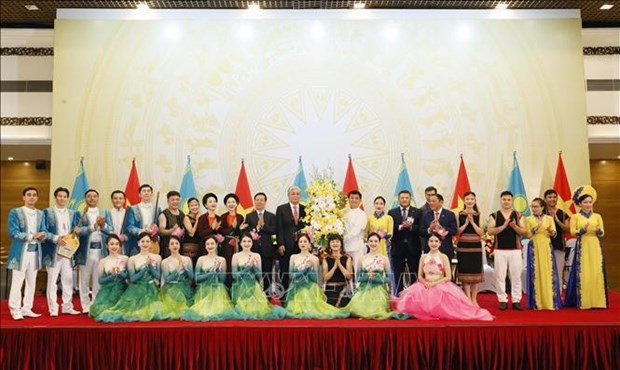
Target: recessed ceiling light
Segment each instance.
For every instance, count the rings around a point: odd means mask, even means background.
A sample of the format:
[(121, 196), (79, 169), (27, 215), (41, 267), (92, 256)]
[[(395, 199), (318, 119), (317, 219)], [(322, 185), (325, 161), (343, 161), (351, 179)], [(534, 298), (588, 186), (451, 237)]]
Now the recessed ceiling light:
[(140, 10), (146, 10), (150, 9), (149, 5), (146, 3), (138, 3), (136, 6), (137, 9)]
[[(14, 157), (9, 157), (7, 158), (9, 161), (13, 161), (14, 159)], [(619, 157), (620, 159), (620, 156)]]
[(30, 5), (24, 5), (27, 10), (32, 11), (39, 10), (39, 9), (36, 5), (32, 4)]
[(605, 164), (608, 162), (605, 160), (601, 160), (600, 164), (601, 162), (601, 164)]
[(248, 4), (248, 10), (257, 11), (255, 10), (260, 10), (260, 4), (255, 2), (254, 2)]
[(609, 9), (613, 8), (614, 5), (612, 4), (605, 4), (600, 7), (601, 10), (609, 10)]
[(24, 162), (25, 167), (26, 166), (29, 166), (31, 164), (28, 162)]
[(510, 6), (506, 3), (498, 3), (495, 8), (498, 9), (506, 9)]
[(364, 2), (356, 2), (356, 4), (355, 2), (353, 6), (354, 8), (355, 9), (364, 9), (366, 5), (365, 4)]

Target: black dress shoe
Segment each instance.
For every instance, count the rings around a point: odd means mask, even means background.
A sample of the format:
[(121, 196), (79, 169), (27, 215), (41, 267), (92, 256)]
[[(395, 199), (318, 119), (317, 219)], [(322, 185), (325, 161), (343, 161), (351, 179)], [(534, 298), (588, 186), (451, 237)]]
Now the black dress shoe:
[(506, 310), (508, 305), (507, 304), (506, 302), (501, 302), (499, 305), (499, 309), (503, 311), (504, 310)]
[(514, 303), (512, 303), (512, 308), (515, 310), (522, 311), (523, 309), (520, 303), (516, 302)]

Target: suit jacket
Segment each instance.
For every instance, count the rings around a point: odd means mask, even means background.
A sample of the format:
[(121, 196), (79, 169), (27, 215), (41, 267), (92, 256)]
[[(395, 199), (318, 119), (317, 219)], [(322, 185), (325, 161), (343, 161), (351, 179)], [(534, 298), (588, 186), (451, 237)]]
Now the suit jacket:
[[(7, 264), (7, 269), (13, 269), (20, 270), (24, 252), (26, 251), (26, 244), (28, 243), (30, 235), (45, 230), (43, 223), (43, 211), (36, 209), (37, 219), (37, 230), (28, 230), (28, 226), (25, 213), (22, 207), (10, 209), (8, 220), (8, 227), (11, 240), (11, 244)], [(42, 253), (41, 242), (35, 240), (31, 242), (37, 244), (38, 258), (38, 263), (37, 270), (41, 264)]]
[[(42, 250), (42, 265), (52, 267), (54, 266), (58, 249), (58, 238), (64, 235), (59, 235), (58, 222), (54, 208), (54, 207), (43, 209), (43, 218), (42, 222), (46, 233), (46, 239), (44, 242)], [(77, 219), (75, 219), (75, 211), (71, 209), (67, 209), (69, 220), (69, 226), (68, 233), (71, 233), (77, 224)]]
[(298, 224), (295, 224), (290, 203), (286, 203), (277, 207), (276, 214), (277, 234), (277, 241), (278, 247), (284, 245), (286, 249), (285, 255), (289, 256), (300, 252), (295, 235), (299, 230), (303, 229), (306, 225), (303, 220), (306, 215), (305, 210), (305, 206), (299, 204)]
[[(456, 234), (457, 228), (457, 223), (455, 214), (452, 211), (442, 208), (438, 219), (440, 224), (444, 229), (448, 233), (444, 235), (440, 249), (441, 252), (448, 255), (448, 257), (452, 258), (454, 254), (453, 248), (452, 237)], [(431, 210), (423, 215), (420, 228), (421, 233), (427, 240), (430, 236), (428, 230), (429, 226), (434, 219), (434, 211)], [(428, 249), (428, 246), (423, 246), (424, 251)]]
[(391, 248), (392, 254), (401, 255), (405, 253), (404, 250), (408, 249), (412, 252), (421, 252), (420, 235), (419, 230), (420, 226), (421, 210), (412, 206), (409, 207), (407, 217), (413, 217), (413, 224), (411, 229), (405, 229), (399, 230), (400, 224), (404, 221), (400, 206), (390, 210), (388, 213), (393, 219), (394, 223), (393, 222), (394, 227), (391, 240), (392, 250)]
[(264, 257), (272, 258), (275, 254), (275, 250), (272, 239), (272, 236), (276, 234), (277, 226), (276, 219), (276, 215), (265, 210), (263, 214), (264, 226), (260, 229), (258, 229), (258, 220), (259, 222), (258, 212), (255, 210), (246, 215), (245, 221), (248, 225), (247, 231), (255, 231), (260, 235), (260, 239), (255, 241), (252, 250)]

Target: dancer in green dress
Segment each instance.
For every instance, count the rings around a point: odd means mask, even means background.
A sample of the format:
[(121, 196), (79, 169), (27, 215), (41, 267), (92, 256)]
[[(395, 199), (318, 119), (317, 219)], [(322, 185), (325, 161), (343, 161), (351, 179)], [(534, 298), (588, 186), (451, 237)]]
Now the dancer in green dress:
[(379, 253), (381, 238), (377, 233), (372, 232), (368, 236), (367, 243), (370, 252), (362, 257), (356, 276), (360, 285), (350, 302), (345, 308), (350, 311), (352, 316), (370, 319), (386, 319), (393, 318), (404, 319), (409, 316), (394, 312), (390, 308), (391, 298), (389, 294), (388, 284), (392, 281), (391, 276), (391, 268), (389, 258)]
[(233, 283), (232, 288), (232, 298), (236, 309), (242, 319), (270, 319), (281, 318), (285, 316), (286, 312), (282, 307), (271, 305), (268, 300), (258, 281), (262, 278), (261, 263), (261, 258), (259, 254), (251, 251), (253, 244), (252, 236), (248, 233), (244, 233), (240, 238), (240, 243), (242, 251), (234, 254), (232, 258)]
[(217, 256), (217, 251), (218, 243), (215, 235), (211, 235), (206, 238), (205, 243), (206, 255), (199, 257), (195, 269), (195, 281), (197, 285), (193, 305), (182, 312), (181, 319), (192, 321), (213, 321), (231, 319), (237, 319), (239, 316), (234, 308), (227, 288), (224, 283), (226, 278), (226, 261), (224, 257)]
[(192, 294), (190, 285), (190, 281), (194, 276), (192, 262), (190, 257), (183, 256), (179, 253), (181, 244), (180, 239), (173, 235), (169, 237), (168, 251), (171, 255), (162, 261), (162, 286), (160, 292), (160, 299), (162, 303), (162, 319), (180, 319), (182, 311), (188, 308), (191, 304)]
[(120, 297), (126, 289), (127, 267), (128, 257), (119, 253), (123, 246), (118, 235), (114, 234), (109, 234), (106, 241), (109, 254), (99, 262), (99, 279), (100, 289), (94, 302), (89, 311), (89, 316), (95, 318), (103, 311), (115, 305), (118, 301)]

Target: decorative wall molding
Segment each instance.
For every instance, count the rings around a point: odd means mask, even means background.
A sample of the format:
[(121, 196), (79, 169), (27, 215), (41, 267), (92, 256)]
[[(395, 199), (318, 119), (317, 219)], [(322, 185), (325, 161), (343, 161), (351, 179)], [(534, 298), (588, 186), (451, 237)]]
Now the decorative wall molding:
[(54, 55), (52, 47), (2, 47), (0, 50), (0, 55), (3, 56), (52, 56)]
[(587, 119), (587, 124), (590, 125), (620, 125), (620, 116), (588, 116)]
[(588, 56), (613, 55), (620, 55), (620, 47), (616, 46), (607, 46), (603, 47), (583, 47), (583, 54)]
[[(0, 49), (0, 56), (53, 56), (54, 52), (53, 47), (4, 47)], [(616, 46), (605, 46), (601, 47), (583, 47), (583, 54), (591, 56), (594, 55), (620, 55), (620, 47)]]
[(1, 117), (0, 121), (2, 126), (52, 126), (52, 117)]

